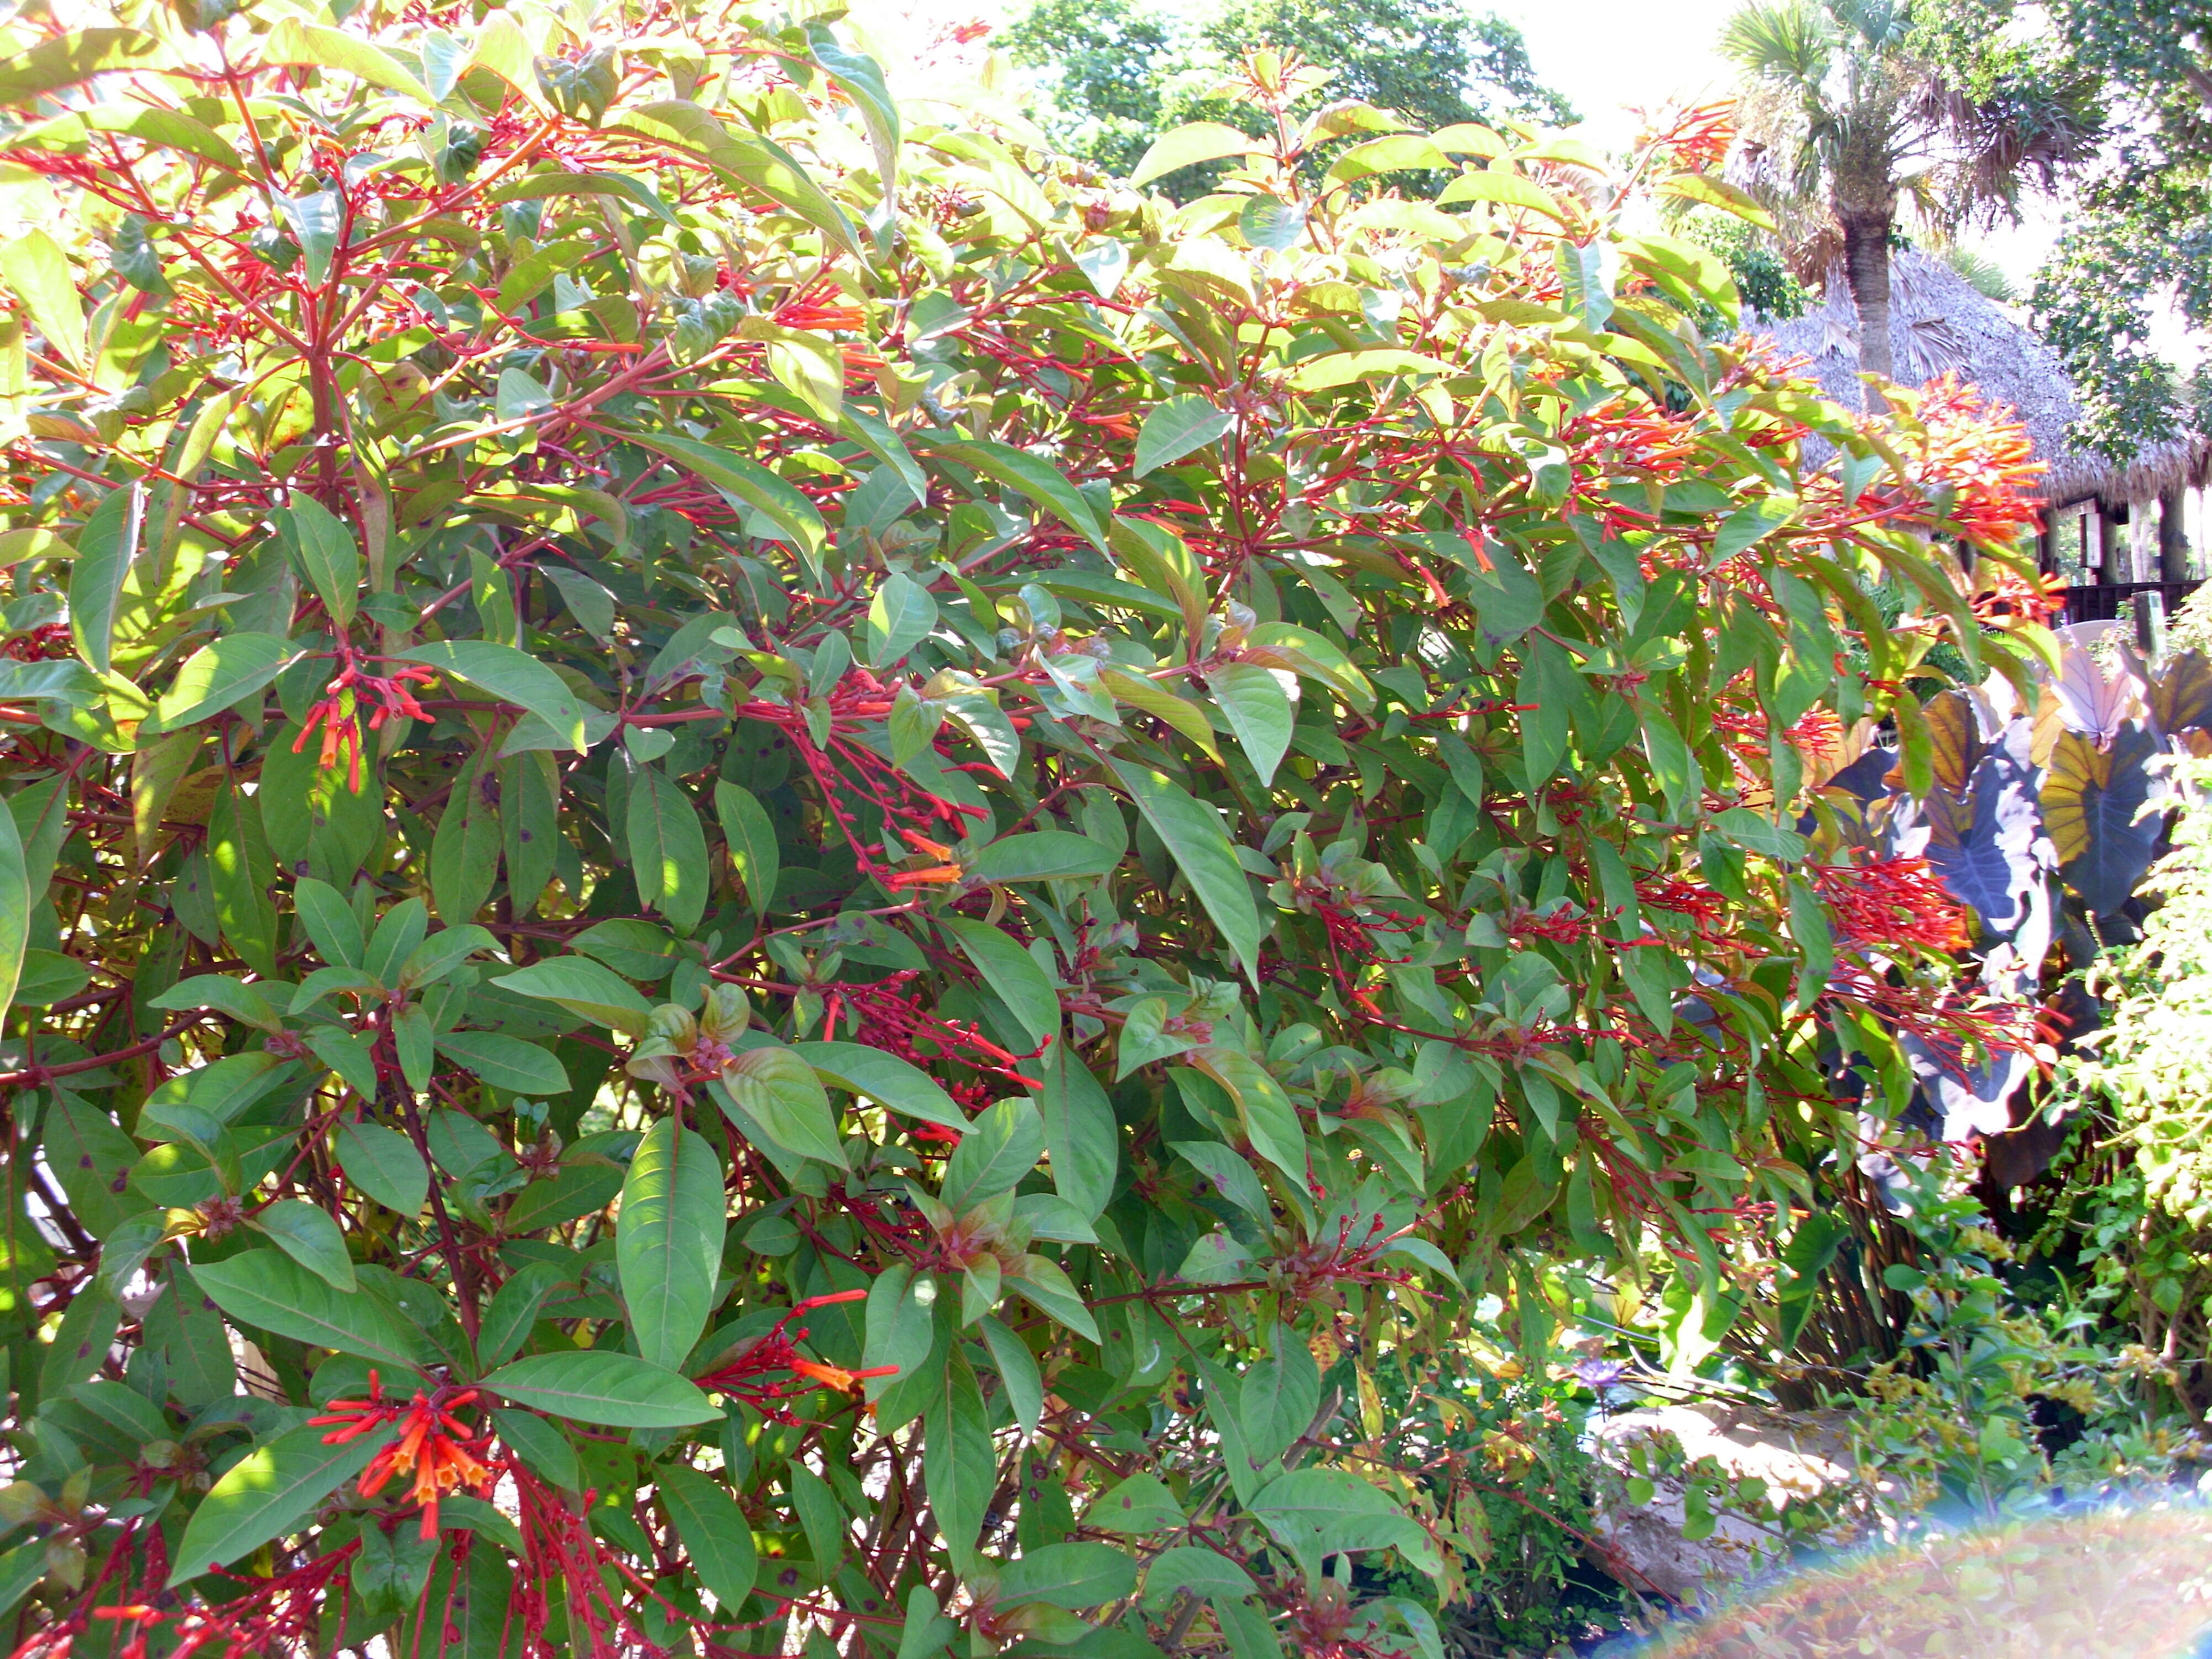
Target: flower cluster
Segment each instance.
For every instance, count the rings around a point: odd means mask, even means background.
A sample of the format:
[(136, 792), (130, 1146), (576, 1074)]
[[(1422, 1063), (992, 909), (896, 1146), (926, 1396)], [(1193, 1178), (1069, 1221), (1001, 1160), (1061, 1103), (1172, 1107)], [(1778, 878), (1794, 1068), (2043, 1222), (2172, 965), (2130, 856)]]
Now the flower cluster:
[(2012, 408), (1987, 404), (1979, 390), (1951, 373), (1929, 383), (1918, 404), (1917, 415), (1923, 430), (1917, 458), (1919, 480), (1948, 524), (1972, 544), (2007, 550), (2039, 528), (2040, 501), (2033, 494), (2048, 465), (2034, 459), (2033, 440)]
[(1908, 945), (1947, 954), (1965, 949), (1969, 940), (1964, 908), (1946, 892), (1923, 858), (1891, 855), (1845, 865), (1810, 866), (1815, 890), (1832, 908), (1838, 925), (1837, 943), (1844, 947), (1892, 949)]
[[(1023, 1089), (1039, 1089), (1042, 1084), (1021, 1073), (1020, 1066), (1042, 1055), (1043, 1046), (1026, 1054), (1017, 1054), (988, 1040), (976, 1025), (964, 1025), (926, 1010), (911, 986), (919, 973), (907, 969), (873, 983), (842, 983), (825, 988), (824, 1036), (835, 1040), (842, 1022), (849, 1018), (854, 1028), (848, 1040), (890, 1054), (926, 1070), (933, 1061), (949, 1060)], [(995, 1097), (986, 1083), (946, 1084), (947, 1092), (969, 1110), (980, 1109)], [(945, 1139), (952, 1133), (926, 1125), (920, 1133), (926, 1139)]]
[(421, 1537), (427, 1540), (438, 1536), (438, 1509), (442, 1496), (462, 1487), (480, 1491), (490, 1484), (493, 1472), (483, 1461), (489, 1437), (474, 1437), (454, 1413), (477, 1400), (477, 1389), (441, 1384), (428, 1393), (419, 1389), (404, 1407), (383, 1398), (379, 1374), (372, 1370), (368, 1401), (333, 1401), (325, 1413), (310, 1419), (312, 1426), (336, 1425), (322, 1437), (325, 1444), (343, 1444), (392, 1423), (401, 1425), (397, 1437), (374, 1456), (362, 1474), (357, 1489), (363, 1497), (374, 1496), (395, 1474), (414, 1475), (410, 1497), (422, 1506)]
[(865, 1290), (851, 1290), (809, 1298), (794, 1304), (765, 1334), (744, 1343), (694, 1380), (701, 1387), (745, 1402), (771, 1420), (787, 1425), (795, 1421), (784, 1401), (820, 1387), (846, 1393), (863, 1379), (896, 1375), (899, 1367), (890, 1365), (852, 1370), (802, 1357), (795, 1346), (807, 1335), (806, 1328), (787, 1328), (790, 1320), (817, 1307), (866, 1299)]
[(415, 698), (413, 688), (433, 681), (436, 672), (425, 664), (403, 664), (384, 677), (368, 673), (349, 658), (318, 701), (310, 708), (292, 752), (301, 753), (319, 724), (323, 735), (319, 763), (327, 770), (343, 760), (348, 768), (349, 789), (358, 793), (362, 787), (362, 753), (356, 719), (360, 700), (365, 695), (375, 702), (368, 724), (372, 732), (380, 730), (388, 719), (397, 716), (429, 722), (431, 717)]

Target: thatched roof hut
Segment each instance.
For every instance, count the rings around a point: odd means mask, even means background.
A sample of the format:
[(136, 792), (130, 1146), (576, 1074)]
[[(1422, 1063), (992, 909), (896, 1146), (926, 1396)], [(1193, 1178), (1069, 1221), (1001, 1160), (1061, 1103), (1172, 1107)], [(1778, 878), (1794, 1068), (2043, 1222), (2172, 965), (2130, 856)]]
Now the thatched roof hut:
[[(2212, 467), (2212, 445), (2201, 439), (2176, 439), (2154, 447), (2122, 468), (2068, 441), (2078, 412), (2072, 388), (2054, 352), (2028, 329), (1943, 263), (1916, 252), (1901, 252), (1892, 258), (1892, 341), (1896, 379), (1909, 386), (1954, 370), (1979, 387), (1990, 400), (2014, 406), (2028, 427), (2039, 458), (2051, 464), (2047, 496), (2057, 507), (2093, 498), (2113, 504), (2148, 502), (2170, 491), (2203, 487)], [(1828, 397), (1855, 409), (1863, 401), (1858, 374), (1858, 325), (1847, 284), (1839, 268), (1826, 285), (1826, 299), (1796, 320), (1754, 322), (1789, 352), (1807, 357)]]

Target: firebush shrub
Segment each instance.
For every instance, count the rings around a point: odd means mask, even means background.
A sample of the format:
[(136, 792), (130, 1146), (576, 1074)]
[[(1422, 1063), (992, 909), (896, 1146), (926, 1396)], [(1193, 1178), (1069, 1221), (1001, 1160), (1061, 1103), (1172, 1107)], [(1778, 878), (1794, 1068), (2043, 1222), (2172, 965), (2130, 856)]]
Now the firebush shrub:
[[(0, 1597), (45, 1651), (452, 1653), (1229, 1654), (1426, 1652), (1515, 1480), (1482, 1455), (1455, 1338), (1485, 1297), (1548, 1328), (1540, 1266), (1568, 1260), (1627, 1288), (1664, 1275), (1691, 1337), (1727, 1322), (1749, 1256), (1790, 1237), (1824, 1163), (1915, 1086), (1905, 1040), (1961, 1058), (2022, 1041), (2020, 1012), (1952, 959), (1969, 921), (1917, 860), (1863, 846), (1828, 778), (1887, 721), (1909, 787), (1936, 775), (1931, 648), (2033, 690), (2051, 641), (2014, 555), (2034, 477), (2009, 418), (1948, 385), (1858, 417), (1733, 327), (1738, 301), (1716, 255), (1644, 227), (1655, 198), (1756, 213), (1713, 174), (1726, 135), (1710, 110), (1651, 135), (1617, 168), (1571, 137), (1462, 125), (1425, 135), (1357, 102), (1291, 120), (1316, 71), (1256, 52), (1241, 87), (1275, 137), (1200, 125), (1163, 137), (1127, 185), (1027, 147), (1020, 126), (890, 96), (882, 72), (826, 23), (682, 8), (307, 9), (183, 0), (75, 32), (27, 12), (0, 66), (7, 179), (31, 228), (0, 250), (7, 636), (0, 672), (9, 1486)], [(1220, 189), (1178, 208), (1140, 183), (1228, 159)], [(1811, 1298), (1811, 1267), (1772, 1279), (1785, 1346)]]

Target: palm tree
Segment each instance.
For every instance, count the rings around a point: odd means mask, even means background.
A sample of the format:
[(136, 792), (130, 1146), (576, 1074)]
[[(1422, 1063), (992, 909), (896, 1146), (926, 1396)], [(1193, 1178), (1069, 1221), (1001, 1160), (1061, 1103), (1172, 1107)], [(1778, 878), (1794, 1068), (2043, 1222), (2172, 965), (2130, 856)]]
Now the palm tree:
[[(2083, 78), (2061, 73), (2025, 48), (1989, 48), (1970, 91), (1949, 79), (1936, 44), (1917, 33), (1910, 0), (1750, 0), (1723, 31), (1722, 51), (1744, 71), (1742, 161), (1754, 191), (1775, 210), (1792, 264), (1804, 281), (1826, 283), (1839, 264), (1858, 318), (1861, 371), (1892, 379), (1888, 260), (1905, 208), (1940, 241), (1969, 223), (2014, 214), (2024, 186), (2050, 187), (2059, 168), (2087, 155), (2100, 129)], [(1881, 393), (1870, 385), (1867, 406), (1882, 407)]]

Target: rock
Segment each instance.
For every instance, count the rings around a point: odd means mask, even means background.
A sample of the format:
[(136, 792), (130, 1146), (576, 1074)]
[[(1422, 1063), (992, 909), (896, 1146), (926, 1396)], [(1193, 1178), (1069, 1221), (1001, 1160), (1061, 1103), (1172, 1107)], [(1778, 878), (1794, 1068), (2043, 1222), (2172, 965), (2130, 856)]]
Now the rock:
[[(1596, 1564), (1641, 1594), (1661, 1593), (1679, 1604), (1700, 1603), (1773, 1562), (1782, 1544), (1774, 1531), (1740, 1515), (1721, 1511), (1709, 1536), (1694, 1541), (1685, 1537), (1686, 1480), (1680, 1474), (1653, 1474), (1656, 1497), (1645, 1505), (1630, 1504), (1625, 1481), (1633, 1474), (1627, 1453), (1640, 1443), (1662, 1451), (1668, 1439), (1679, 1443), (1684, 1462), (1710, 1457), (1732, 1479), (1758, 1477), (1778, 1507), (1811, 1498), (1855, 1479), (1853, 1458), (1839, 1413), (1784, 1413), (1736, 1401), (1646, 1407), (1601, 1419), (1590, 1430), (1599, 1464), (1617, 1478), (1601, 1480), (1593, 1510), (1603, 1550)], [(1666, 1457), (1654, 1467), (1681, 1467)]]

